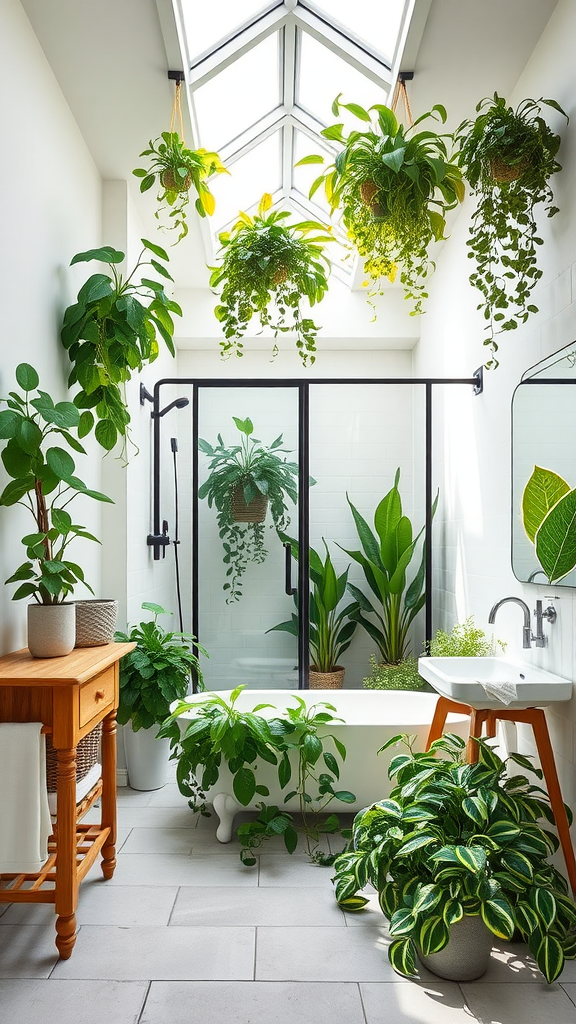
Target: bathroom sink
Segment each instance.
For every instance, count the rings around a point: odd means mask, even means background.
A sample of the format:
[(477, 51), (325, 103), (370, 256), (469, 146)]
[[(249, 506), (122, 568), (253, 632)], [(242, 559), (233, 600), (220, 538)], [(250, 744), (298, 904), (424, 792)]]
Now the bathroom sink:
[[(478, 709), (545, 707), (551, 703), (570, 700), (572, 693), (572, 682), (546, 670), (502, 657), (420, 657), (418, 663), (419, 673), (437, 692), (446, 697)], [(497, 693), (499, 684), (507, 684), (508, 697), (500, 700)]]

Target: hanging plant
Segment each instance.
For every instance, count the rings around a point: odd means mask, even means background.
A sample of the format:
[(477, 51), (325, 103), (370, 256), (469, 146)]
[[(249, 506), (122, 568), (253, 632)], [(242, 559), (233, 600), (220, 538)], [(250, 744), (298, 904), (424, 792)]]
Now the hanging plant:
[(249, 419), (232, 418), (241, 435), (240, 444), (226, 446), (220, 433), (216, 447), (201, 438), (198, 442), (199, 449), (210, 458), (208, 479), (198, 489), (198, 499), (207, 499), (209, 507), (216, 506), (219, 535), (223, 545), (227, 580), (222, 587), (227, 593), (227, 603), (239, 600), (242, 595), (241, 580), (249, 562), (262, 563), (267, 555), (264, 545), (265, 519), (269, 508), (275, 531), (284, 534), (290, 522), (286, 496), (296, 505), (297, 498), (298, 463), (286, 461), (281, 455), (290, 451), (282, 447), (283, 435), (279, 435), (268, 447), (253, 436), (253, 422)]
[(537, 247), (542, 245), (535, 220), (535, 207), (543, 203), (549, 218), (557, 213), (549, 178), (562, 168), (555, 158), (561, 139), (548, 126), (540, 114), (542, 104), (552, 107), (569, 119), (557, 102), (550, 99), (524, 99), (514, 111), (496, 92), (493, 98), (483, 99), (476, 107), (477, 119), (463, 121), (454, 135), (460, 149), (458, 161), (478, 201), (471, 223), (468, 256), (476, 261), (476, 269), (470, 276), (470, 283), (482, 293), (482, 299), (477, 308), (481, 310), (487, 323), (487, 332), (483, 343), (490, 348), (492, 356), (486, 364), (487, 368), (498, 366), (496, 334), (515, 329), (539, 309), (530, 301), (533, 289), (543, 275), (537, 264)]
[[(306, 298), (311, 306), (322, 299), (328, 287), (329, 261), (323, 250), (323, 244), (334, 240), (325, 226), (313, 220), (286, 224), (290, 211), (271, 211), (272, 197), (265, 193), (253, 218), (243, 212), (231, 231), (220, 234), (222, 263), (211, 270), (210, 287), (217, 289), (221, 287), (220, 304), (215, 307), (215, 315), (222, 325), (224, 336), (221, 346), (222, 354), (227, 356), (234, 352), (241, 357), (243, 353), (242, 339), (253, 316), (257, 316), (262, 328), (271, 328), (275, 339), (281, 334), (292, 333), (296, 335), (296, 345), (304, 366), (315, 362), (316, 338), (319, 328), (312, 319), (302, 314), (301, 299)], [(274, 356), (278, 348), (274, 345)]]
[[(351, 241), (365, 261), (364, 269), (375, 284), (369, 295), (381, 293), (383, 278), (394, 281), (398, 268), (406, 297), (413, 302), (412, 314), (421, 314), (426, 294), (426, 279), (435, 266), (428, 253), (431, 243), (444, 238), (446, 212), (463, 200), (464, 190), (460, 169), (449, 158), (445, 137), (430, 130), (415, 132), (416, 125), (431, 117), (443, 123), (447, 120), (445, 108), (438, 104), (407, 128), (400, 124), (393, 110), (380, 104), (375, 104), (367, 110), (355, 103), (341, 104), (339, 95), (331, 108), (336, 117), (343, 108), (357, 117), (365, 127), (345, 135), (343, 122), (333, 125), (320, 132), (325, 138), (343, 147), (334, 160), (312, 184), (310, 199), (322, 185), (332, 211), (341, 210), (342, 221)], [(298, 163), (324, 163), (324, 157), (312, 154)]]
[[(78, 436), (85, 437), (95, 425), (96, 441), (107, 450), (113, 449), (120, 437), (122, 443), (121, 458), (126, 459), (130, 420), (123, 385), (146, 364), (155, 360), (159, 351), (158, 337), (163, 338), (172, 356), (176, 354), (173, 342), (174, 324), (171, 313), (182, 314), (180, 306), (166, 295), (163, 282), (146, 277), (133, 281), (138, 268), (150, 266), (164, 279), (173, 280), (165, 266), (157, 260), (168, 261), (168, 255), (161, 247), (142, 238), (144, 247), (132, 272), (125, 279), (118, 271), (116, 266), (125, 259), (124, 253), (108, 245), (76, 254), (70, 264), (95, 261), (106, 263), (110, 269), (110, 275), (98, 273), (90, 276), (78, 293), (77, 302), (66, 309), (61, 334), (62, 341), (73, 365), (68, 381), (69, 387), (78, 382), (81, 389), (74, 397), (73, 402), (82, 412)], [(148, 260), (143, 257), (152, 254)]]
[[(217, 153), (203, 149), (191, 150), (185, 146), (180, 92), (181, 82), (177, 81), (170, 131), (161, 133), (159, 137), (149, 142), (149, 147), (141, 152), (140, 156), (150, 157), (147, 168), (137, 168), (131, 173), (141, 179), (140, 190), (143, 194), (156, 184), (158, 188), (157, 200), (159, 207), (155, 215), (159, 221), (167, 218), (167, 222), (161, 225), (164, 229), (180, 231), (175, 244), (187, 235), (186, 208), (190, 199), (190, 190), (193, 185), (197, 195), (195, 206), (200, 217), (213, 214), (215, 207), (215, 200), (206, 182), (210, 175), (217, 173), (228, 173)], [(180, 132), (174, 130), (176, 117), (180, 124)]]

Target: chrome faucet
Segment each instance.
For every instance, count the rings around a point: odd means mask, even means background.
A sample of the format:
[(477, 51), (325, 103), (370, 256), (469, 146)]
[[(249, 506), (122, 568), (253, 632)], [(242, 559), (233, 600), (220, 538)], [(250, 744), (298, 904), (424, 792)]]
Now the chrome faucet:
[(532, 634), (530, 609), (522, 599), (515, 597), (507, 597), (495, 603), (490, 612), (488, 618), (489, 624), (494, 624), (497, 611), (506, 603), (516, 603), (522, 608), (524, 617), (523, 634), (523, 641), (522, 645), (524, 649), (530, 649), (533, 641), (537, 647), (542, 648), (546, 646), (547, 638), (543, 632), (543, 620), (546, 619), (552, 623), (556, 621), (557, 615), (556, 611), (552, 605), (543, 610), (541, 600), (537, 600), (534, 614), (536, 618), (536, 635)]

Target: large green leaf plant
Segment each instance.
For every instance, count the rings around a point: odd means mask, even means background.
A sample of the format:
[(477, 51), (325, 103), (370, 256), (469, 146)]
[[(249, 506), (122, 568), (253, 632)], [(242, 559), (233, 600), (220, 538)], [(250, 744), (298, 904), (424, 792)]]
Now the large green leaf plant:
[(475, 764), (462, 763), (464, 740), (449, 734), (434, 742), (427, 753), (414, 753), (411, 737), (393, 737), (384, 747), (403, 739), (408, 749), (392, 758), (388, 775), (397, 782), (388, 799), (383, 799), (358, 814), (354, 823), (352, 848), (336, 860), (336, 899), (343, 910), (361, 911), (369, 900), (359, 893), (369, 881), (377, 889), (380, 907), (388, 921), (392, 942), (387, 951), (392, 966), (403, 975), (414, 976), (418, 951), (428, 956), (445, 948), (453, 927), (465, 916), (479, 916), (498, 940), (511, 940), (516, 930), (521, 934), (549, 984), (561, 974), (565, 960), (576, 958), (576, 909), (563, 876), (547, 859), (559, 848), (557, 836), (546, 825), (555, 822), (546, 792), (523, 775), (508, 775), (508, 765), (514, 763), (542, 779), (542, 774), (527, 758), (515, 753), (503, 762), (489, 745), (479, 740), (479, 761)]
[(559, 475), (550, 469), (536, 466), (524, 490), (522, 500), (522, 519), (524, 528), (529, 539), (533, 543), (536, 556), (550, 583), (557, 583), (568, 575), (576, 566), (576, 489), (571, 489), (569, 484)]
[(85, 455), (85, 450), (79, 440), (81, 415), (76, 405), (69, 401), (54, 402), (50, 395), (39, 387), (39, 374), (30, 364), (22, 363), (16, 367), (16, 380), (22, 392), (11, 391), (6, 399), (0, 400), (7, 407), (0, 412), (0, 440), (2, 462), (10, 480), (0, 495), (0, 507), (22, 505), (32, 514), (35, 528), (21, 539), (26, 551), (26, 561), (6, 580), (7, 584), (19, 583), (12, 600), (32, 598), (39, 604), (60, 604), (71, 594), (79, 582), (93, 592), (80, 565), (68, 557), (68, 546), (77, 539), (98, 540), (82, 525), (74, 522), (68, 510), (71, 502), (81, 494), (101, 502), (112, 502), (107, 496), (90, 488), (76, 474), (76, 463), (69, 450)]

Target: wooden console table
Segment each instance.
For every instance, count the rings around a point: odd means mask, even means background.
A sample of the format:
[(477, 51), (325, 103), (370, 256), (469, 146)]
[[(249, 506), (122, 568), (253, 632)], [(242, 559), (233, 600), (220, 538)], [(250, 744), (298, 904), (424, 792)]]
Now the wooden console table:
[[(119, 660), (135, 647), (130, 643), (111, 643), (104, 646), (74, 650), (69, 656), (46, 659), (33, 659), (27, 649), (0, 658), (0, 722), (42, 722), (57, 753), (57, 807), (56, 822), (48, 844), (48, 859), (38, 874), (0, 875), (0, 903), (54, 903), (56, 915), (56, 945), (62, 959), (70, 958), (76, 939), (76, 913), (79, 884), (101, 852), (103, 878), (110, 879), (115, 869), (116, 817), (116, 714), (119, 696)], [(103, 722), (102, 747), (102, 777), (77, 808), (76, 803), (76, 749), (78, 741)], [(83, 825), (80, 820), (101, 794), (101, 825)]]

